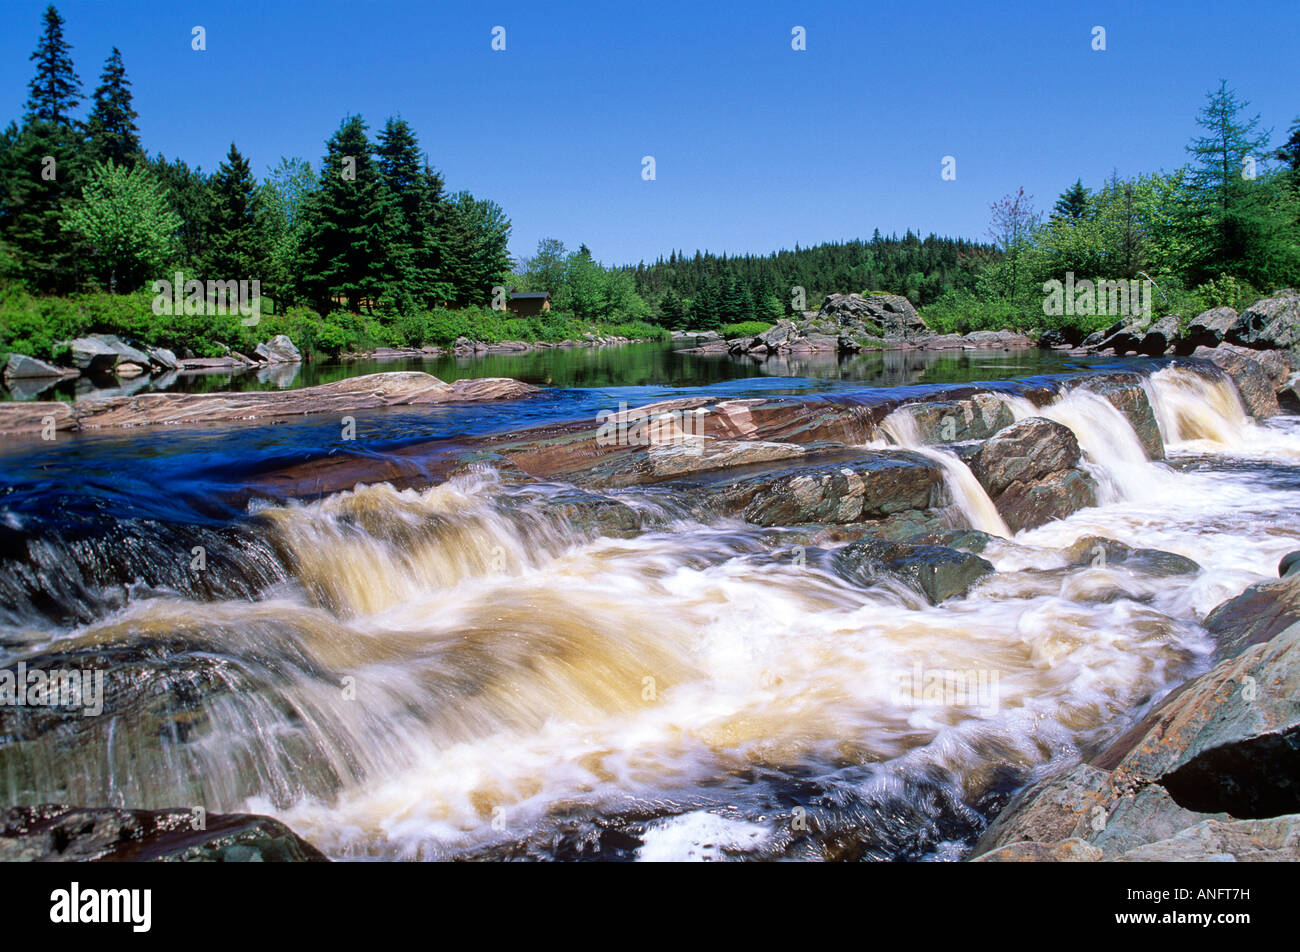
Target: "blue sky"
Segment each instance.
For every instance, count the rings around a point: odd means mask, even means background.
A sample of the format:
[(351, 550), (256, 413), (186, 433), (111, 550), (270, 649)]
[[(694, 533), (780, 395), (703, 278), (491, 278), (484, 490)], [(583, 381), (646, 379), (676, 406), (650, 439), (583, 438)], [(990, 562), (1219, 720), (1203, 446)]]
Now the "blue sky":
[[(345, 114), (360, 112), (375, 129), (392, 113), (410, 120), (449, 186), (499, 201), (514, 222), (513, 254), (530, 254), (540, 238), (554, 236), (574, 249), (583, 241), (607, 264), (650, 260), (672, 249), (759, 252), (906, 230), (984, 238), (990, 202), (1021, 185), (1045, 208), (1077, 176), (1095, 188), (1115, 167), (1124, 175), (1179, 166), (1206, 92), (1227, 78), (1279, 139), (1300, 110), (1295, 44), (1300, 31), (1300, 3), (917, 3), (503, 3), (232, 0), (219, 3), (160, 0), (65, 0), (57, 3), (88, 95), (113, 44), (123, 51), (145, 147), (213, 170), (233, 138), (261, 175), (284, 154), (319, 160), (326, 140)], [(0, 119), (20, 116), (45, 0), (3, 0), (0, 16)], [(191, 27), (206, 27), (207, 51), (191, 50)], [(491, 29), (506, 27), (506, 52), (491, 51)], [(956, 157), (956, 181), (939, 177), (944, 155)], [(791, 50), (791, 29), (807, 30), (807, 51)], [(1092, 51), (1092, 27), (1106, 27), (1106, 51)], [(644, 155), (656, 157), (656, 181), (640, 177)]]

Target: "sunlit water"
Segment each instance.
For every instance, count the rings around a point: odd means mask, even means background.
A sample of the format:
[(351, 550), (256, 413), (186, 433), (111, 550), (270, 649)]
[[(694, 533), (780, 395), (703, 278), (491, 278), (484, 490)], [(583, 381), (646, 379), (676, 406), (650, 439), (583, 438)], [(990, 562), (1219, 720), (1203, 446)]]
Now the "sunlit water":
[[(10, 749), (0, 768), (9, 803), (48, 800), (271, 812), (335, 858), (481, 857), (711, 859), (754, 857), (955, 859), (1014, 787), (1099, 749), (1177, 683), (1207, 667), (1212, 645), (1199, 622), (1217, 603), (1275, 572), (1279, 556), (1300, 546), (1300, 430), (1286, 417), (1261, 426), (1246, 417), (1231, 385), (1172, 368), (1154, 373), (1148, 385), (1171, 461), (1149, 463), (1127, 420), (1100, 397), (1075, 389), (1044, 408), (1008, 395), (1015, 416), (1047, 416), (1074, 430), (1103, 504), (1015, 537), (956, 455), (920, 447), (945, 468), (957, 521), (1000, 536), (983, 553), (998, 569), (965, 597), (934, 606), (897, 583), (864, 588), (844, 580), (796, 534), (726, 519), (707, 525), (683, 517), (664, 496), (633, 489), (612, 495), (645, 511), (657, 527), (630, 540), (577, 531), (549, 503), (565, 486), (506, 487), (488, 470), (416, 492), (375, 485), (308, 503), (255, 508), (256, 547), (245, 541), (231, 549), (254, 595), (144, 590), (100, 617), (60, 627), (34, 620), (9, 626), (7, 665), (20, 657), (71, 658), (118, 649), (136, 701), (116, 716), (85, 719), (76, 746), (50, 733)], [(1064, 548), (1092, 535), (1185, 555), (1202, 565), (1200, 573), (1158, 578), (1121, 563), (1068, 566)], [(185, 712), (150, 704), (149, 679), (182, 677), (203, 688)], [(881, 441), (921, 447), (898, 413), (882, 425)]]

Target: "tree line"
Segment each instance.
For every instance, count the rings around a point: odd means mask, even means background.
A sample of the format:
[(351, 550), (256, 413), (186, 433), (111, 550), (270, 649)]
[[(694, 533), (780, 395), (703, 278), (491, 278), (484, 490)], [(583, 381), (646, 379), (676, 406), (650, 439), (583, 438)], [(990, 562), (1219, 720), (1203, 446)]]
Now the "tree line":
[(403, 313), (424, 308), (484, 306), (512, 268), (507, 249), (511, 223), (498, 204), (463, 191), (448, 194), (442, 175), (432, 168), (409, 122), (390, 117), (373, 140), (362, 117), (346, 116), (328, 141), (319, 169), (300, 158), (285, 158), (260, 181), (235, 143), (212, 175), (160, 154), (149, 156), (140, 141), (129, 81), (120, 51), (112, 48), (84, 120), (76, 116), (84, 94), (57, 9), (46, 8), (24, 115), (0, 132), (0, 278), (43, 294), (68, 294), (92, 288), (121, 293), (135, 292), (177, 270), (201, 280), (260, 280), (262, 291), (279, 305), (308, 304), (322, 314), (338, 306), (354, 313)]

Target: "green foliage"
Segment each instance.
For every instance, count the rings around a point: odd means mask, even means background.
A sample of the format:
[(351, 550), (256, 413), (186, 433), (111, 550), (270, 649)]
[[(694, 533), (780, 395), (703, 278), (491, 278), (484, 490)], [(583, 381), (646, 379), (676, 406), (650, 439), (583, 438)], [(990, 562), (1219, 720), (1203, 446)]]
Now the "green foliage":
[(759, 321), (746, 321), (722, 326), (719, 331), (724, 338), (729, 339), (740, 337), (755, 337), (770, 329), (775, 322)]
[(137, 115), (132, 106), (132, 98), (120, 51), (114, 46), (101, 77), (101, 85), (95, 90), (92, 110), (86, 125), (86, 140), (85, 159), (88, 164), (111, 160), (119, 166), (132, 166), (143, 157), (136, 122)]
[(130, 169), (116, 166), (110, 160), (91, 170), (80, 200), (72, 204), (62, 222), (63, 229), (79, 237), (86, 244), (93, 274), (109, 289), (138, 289), (144, 281), (162, 272), (174, 255), (173, 236), (180, 220), (169, 208), (165, 193), (145, 165)]

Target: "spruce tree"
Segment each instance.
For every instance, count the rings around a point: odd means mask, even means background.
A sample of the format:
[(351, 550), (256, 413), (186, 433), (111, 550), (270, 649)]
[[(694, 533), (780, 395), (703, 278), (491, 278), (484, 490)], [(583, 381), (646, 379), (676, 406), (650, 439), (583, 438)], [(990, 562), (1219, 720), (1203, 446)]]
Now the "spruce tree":
[(132, 106), (132, 96), (119, 49), (114, 47), (105, 65), (100, 86), (95, 90), (92, 110), (86, 125), (87, 141), (86, 157), (88, 164), (111, 160), (118, 166), (132, 167), (143, 155), (135, 122), (137, 115)]
[(208, 229), (209, 245), (203, 262), (204, 278), (216, 280), (261, 280), (261, 271), (268, 255), (264, 234), (259, 226), (261, 195), (249, 163), (232, 142), (227, 156), (210, 180), (211, 199), (208, 211)]
[(1082, 218), (1088, 208), (1090, 193), (1082, 184), (1081, 179), (1077, 179), (1058, 199), (1054, 207), (1054, 217), (1076, 221)]
[(39, 45), (29, 58), (37, 63), (37, 73), (29, 83), (29, 96), (26, 106), (26, 119), (43, 121), (58, 126), (69, 126), (75, 124), (71, 114), (81, 102), (81, 86), (70, 55), (71, 47), (63, 37), (64, 20), (51, 3), (43, 14), (44, 29)]
[(345, 118), (336, 133), (328, 140), (319, 189), (311, 195), (306, 206), (306, 225), (300, 250), (298, 281), (303, 294), (322, 312), (328, 311), (336, 299), (342, 299), (348, 309), (359, 314), (364, 303), (371, 308), (394, 278), (390, 256), (394, 238), (393, 219), (396, 215), (391, 197), (379, 174), (364, 122), (358, 115)]

